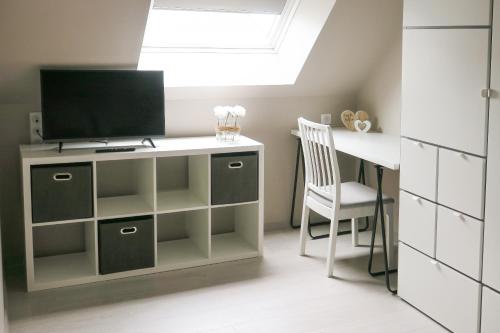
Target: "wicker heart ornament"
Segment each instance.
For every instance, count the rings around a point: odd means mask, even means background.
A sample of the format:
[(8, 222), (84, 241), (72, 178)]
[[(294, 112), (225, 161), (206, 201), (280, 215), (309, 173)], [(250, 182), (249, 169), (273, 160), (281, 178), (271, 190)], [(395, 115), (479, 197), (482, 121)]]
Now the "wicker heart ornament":
[(341, 120), (343, 124), (347, 129), (355, 131), (355, 127), (354, 129), (355, 113), (350, 110), (346, 110), (341, 113)]
[(357, 120), (364, 121), (369, 120), (369, 116), (367, 112), (360, 110), (355, 113), (355, 120)]

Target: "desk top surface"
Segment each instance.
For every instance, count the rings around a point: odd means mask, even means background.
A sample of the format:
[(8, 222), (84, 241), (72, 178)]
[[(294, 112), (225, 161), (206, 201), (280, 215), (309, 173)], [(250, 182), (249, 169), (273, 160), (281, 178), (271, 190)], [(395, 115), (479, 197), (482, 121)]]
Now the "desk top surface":
[[(348, 129), (335, 127), (333, 130), (334, 141), (336, 150), (384, 167), (393, 170), (399, 170), (400, 164), (400, 137), (398, 136), (378, 132), (360, 133), (348, 130)], [(301, 137), (298, 129), (292, 129), (291, 134), (297, 137)]]

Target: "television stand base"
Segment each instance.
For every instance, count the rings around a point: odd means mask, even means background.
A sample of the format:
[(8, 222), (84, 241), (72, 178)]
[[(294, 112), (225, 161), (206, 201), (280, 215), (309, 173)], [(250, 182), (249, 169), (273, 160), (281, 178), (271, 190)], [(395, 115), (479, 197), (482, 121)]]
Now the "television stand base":
[(58, 153), (62, 153), (63, 143), (64, 142), (59, 142), (58, 145)]
[(153, 148), (157, 148), (152, 139), (150, 138), (144, 138), (141, 142), (141, 144), (144, 144), (144, 142), (149, 142), (150, 144)]

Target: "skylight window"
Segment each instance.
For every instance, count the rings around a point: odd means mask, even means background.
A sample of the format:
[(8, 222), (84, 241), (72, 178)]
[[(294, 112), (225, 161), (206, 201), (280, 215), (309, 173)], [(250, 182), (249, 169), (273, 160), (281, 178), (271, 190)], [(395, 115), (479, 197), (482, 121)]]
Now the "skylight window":
[(273, 48), (279, 21), (281, 15), (276, 14), (206, 11), (153, 9), (149, 16), (143, 43), (143, 47), (164, 48), (208, 48), (222, 49)]
[(163, 70), (165, 87), (241, 86), (256, 85), (285, 85), (294, 83), (334, 5), (336, 0), (153, 0), (146, 25), (138, 68), (145, 70)]

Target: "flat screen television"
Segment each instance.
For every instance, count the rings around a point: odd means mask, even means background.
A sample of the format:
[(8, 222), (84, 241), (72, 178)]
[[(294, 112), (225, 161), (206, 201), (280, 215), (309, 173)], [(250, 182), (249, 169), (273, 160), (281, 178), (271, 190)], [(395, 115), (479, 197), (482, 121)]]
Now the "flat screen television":
[(135, 137), (150, 138), (165, 136), (163, 71), (107, 70), (56, 70), (44, 69), (40, 71), (41, 85), (41, 105), (43, 132), (44, 141), (53, 142), (57, 141), (61, 142), (119, 138), (131, 138)]

